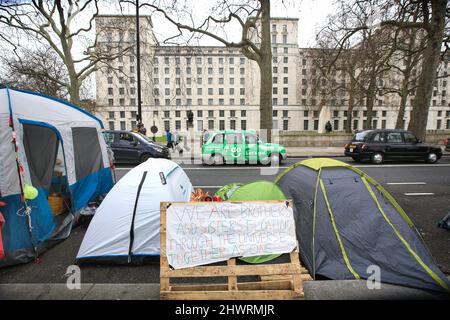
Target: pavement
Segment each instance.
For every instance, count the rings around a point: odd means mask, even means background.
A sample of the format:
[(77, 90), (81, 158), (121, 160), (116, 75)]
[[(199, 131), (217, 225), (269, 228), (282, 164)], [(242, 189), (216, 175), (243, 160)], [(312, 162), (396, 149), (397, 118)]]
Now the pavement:
[[(81, 279), (82, 287), (81, 292), (65, 289), (67, 267), (73, 263), (87, 227), (87, 223), (74, 229), (70, 237), (42, 254), (40, 263), (31, 263), (0, 269), (0, 299), (26, 298), (31, 299), (93, 299), (97, 298), (112, 299), (158, 299), (159, 263), (156, 259), (152, 264), (141, 266), (81, 265)], [(367, 173), (385, 187), (401, 205), (412, 219), (441, 270), (450, 276), (450, 232), (436, 227), (437, 223), (450, 209), (450, 157), (445, 157), (437, 164), (431, 165), (420, 162), (387, 163), (382, 165), (362, 164), (355, 165)], [(212, 193), (225, 184), (232, 182), (246, 182), (258, 180), (273, 180), (276, 176), (289, 166), (302, 158), (288, 158), (280, 168), (263, 167), (256, 165), (243, 166), (239, 165), (212, 167), (186, 163), (181, 164), (195, 187), (201, 187)], [(331, 299), (350, 299), (356, 297), (363, 299), (393, 298), (403, 296), (411, 298), (418, 295), (426, 297), (423, 293), (413, 293), (407, 288), (392, 288), (387, 284), (386, 289), (371, 291), (364, 290), (365, 283), (360, 283), (329, 281), (315, 281), (310, 283), (305, 283), (305, 299), (315, 299), (327, 297)], [(130, 170), (131, 166), (118, 166), (116, 176), (120, 178)], [(341, 158), (351, 164), (355, 164), (350, 160)]]

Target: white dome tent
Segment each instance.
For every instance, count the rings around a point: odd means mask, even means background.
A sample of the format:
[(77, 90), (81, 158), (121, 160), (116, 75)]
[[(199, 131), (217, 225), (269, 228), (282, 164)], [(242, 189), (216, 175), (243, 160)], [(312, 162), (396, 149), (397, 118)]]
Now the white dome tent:
[(180, 166), (169, 160), (151, 158), (130, 171), (116, 183), (97, 210), (86, 233), (77, 255), (77, 263), (92, 261), (108, 261), (120, 263), (129, 263), (137, 259), (133, 257), (159, 256), (160, 248), (160, 202), (169, 201), (189, 201), (192, 190), (191, 182)]

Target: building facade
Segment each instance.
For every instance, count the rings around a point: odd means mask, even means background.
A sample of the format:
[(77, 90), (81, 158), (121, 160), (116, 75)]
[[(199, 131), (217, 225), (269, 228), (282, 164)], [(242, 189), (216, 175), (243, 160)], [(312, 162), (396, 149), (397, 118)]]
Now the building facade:
[[(140, 21), (141, 48), (142, 119), (146, 128), (156, 125), (161, 135), (166, 129), (187, 131), (187, 115), (190, 110), (194, 113), (194, 130), (259, 129), (259, 69), (256, 62), (248, 59), (236, 48), (197, 46), (167, 46), (159, 45), (153, 33), (153, 27), (150, 17), (143, 16)], [(344, 131), (347, 122), (348, 96), (343, 95), (323, 100), (319, 91), (313, 88), (310, 75), (314, 70), (314, 49), (298, 47), (298, 18), (272, 18), (271, 26), (273, 61), (273, 128), (279, 130), (323, 132), (327, 121), (331, 122), (335, 131)], [(135, 128), (137, 107), (135, 41), (135, 17), (103, 15), (95, 18), (98, 37), (98, 48), (123, 50), (123, 56), (99, 68), (96, 74), (97, 115), (103, 120), (107, 129), (129, 130)], [(428, 130), (450, 130), (450, 109), (447, 95), (449, 84), (447, 79), (448, 63), (442, 63), (439, 73), (441, 77), (436, 81), (428, 123)], [(401, 97), (394, 93), (377, 96), (374, 108), (373, 128), (394, 128)], [(362, 105), (354, 109), (352, 115), (352, 128), (362, 130), (366, 115)], [(404, 126), (408, 125), (413, 95), (407, 105)], [(398, 81), (393, 74), (383, 81)]]

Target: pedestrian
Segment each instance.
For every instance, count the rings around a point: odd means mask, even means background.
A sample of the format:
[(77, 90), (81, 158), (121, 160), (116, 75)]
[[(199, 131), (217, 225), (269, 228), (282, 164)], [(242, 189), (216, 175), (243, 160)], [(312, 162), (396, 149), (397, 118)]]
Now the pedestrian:
[(147, 131), (145, 127), (142, 123), (139, 123), (138, 126), (138, 132), (144, 135), (145, 137), (146, 135), (146, 133)]
[(172, 149), (172, 152), (173, 150), (172, 134), (169, 129), (167, 129), (166, 132), (167, 147)]
[(326, 133), (331, 133), (332, 131), (332, 126), (330, 121), (327, 121), (326, 125), (325, 126)]
[(206, 143), (208, 141), (209, 137), (209, 133), (206, 128), (205, 130), (204, 128), (203, 133), (203, 140), (202, 138), (203, 143)]

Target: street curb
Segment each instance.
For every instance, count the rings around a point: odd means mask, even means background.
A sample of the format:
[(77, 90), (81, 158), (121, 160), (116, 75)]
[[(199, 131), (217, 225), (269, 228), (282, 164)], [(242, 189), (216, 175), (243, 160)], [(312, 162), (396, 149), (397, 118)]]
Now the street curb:
[(159, 283), (141, 284), (95, 284), (91, 283), (85, 284), (81, 284), (79, 289), (74, 289), (70, 290), (65, 283), (54, 283), (52, 284), (0, 284), (0, 300), (159, 300), (160, 288)]

